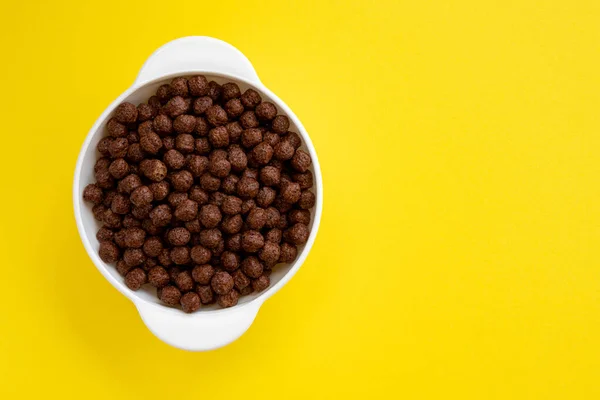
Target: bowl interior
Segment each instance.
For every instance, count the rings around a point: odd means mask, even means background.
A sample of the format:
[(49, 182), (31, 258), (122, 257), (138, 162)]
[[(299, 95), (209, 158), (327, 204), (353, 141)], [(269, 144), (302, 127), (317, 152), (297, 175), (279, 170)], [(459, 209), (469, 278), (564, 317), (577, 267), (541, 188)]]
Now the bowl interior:
[[(158, 300), (155, 289), (147, 283), (139, 291), (133, 292), (125, 286), (123, 279), (116, 270), (114, 264), (105, 264), (97, 255), (99, 244), (95, 234), (102, 224), (93, 217), (91, 204), (82, 201), (81, 194), (86, 185), (94, 182), (94, 164), (100, 156), (96, 149), (98, 141), (106, 135), (106, 125), (118, 103), (114, 103), (104, 119), (98, 122), (97, 129), (93, 132), (83, 158), (80, 174), (75, 180), (80, 192), (74, 195), (79, 197), (80, 211), (80, 217), (84, 234), (89, 246), (94, 252), (92, 258), (97, 267), (103, 270), (105, 277), (108, 273), (113, 279), (109, 279), (125, 294), (168, 307)], [(203, 73), (207, 78), (221, 84), (228, 82), (237, 82), (242, 92), (251, 87), (260, 93), (263, 100), (269, 100), (277, 106), (278, 113), (287, 114), (290, 120), (290, 131), (296, 132), (302, 137), (303, 141), (301, 148), (310, 153), (314, 160), (316, 155), (306, 145), (307, 134), (296, 123), (296, 118), (282, 110), (280, 100), (273, 98), (258, 87), (236, 79), (215, 74)], [(298, 256), (295, 262), (291, 264), (279, 264), (274, 267), (270, 277), (271, 283), (270, 288), (262, 292), (241, 297), (238, 306), (249, 302), (265, 294), (286, 276), (299, 260), (303, 260), (305, 256), (305, 245), (298, 247)], [(151, 82), (135, 90), (118, 102), (127, 101), (137, 105), (148, 100), (150, 96), (154, 95), (160, 85), (168, 83), (176, 76), (187, 76), (193, 74), (187, 73), (182, 73), (167, 76), (163, 79)], [(312, 189), (316, 197), (316, 205), (311, 212), (311, 237), (314, 236), (315, 213), (321, 202), (321, 194), (319, 190), (321, 180), (320, 171), (315, 171), (315, 162), (309, 167), (314, 177), (314, 185)], [(216, 305), (202, 306), (199, 312), (219, 309)]]

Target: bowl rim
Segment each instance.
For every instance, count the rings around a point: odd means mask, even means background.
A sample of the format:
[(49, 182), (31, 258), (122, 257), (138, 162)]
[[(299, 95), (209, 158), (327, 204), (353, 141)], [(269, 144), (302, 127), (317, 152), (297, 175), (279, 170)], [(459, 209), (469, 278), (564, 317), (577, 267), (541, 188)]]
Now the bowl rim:
[[(200, 69), (188, 69), (158, 76), (150, 80), (140, 82), (136, 81), (109, 105), (97, 119), (87, 134), (80, 148), (75, 169), (73, 185), (73, 203), (76, 222), (80, 238), (88, 255), (98, 270), (118, 291), (129, 299), (135, 304), (142, 303), (171, 314), (191, 318), (238, 312), (246, 308), (259, 306), (279, 290), (295, 275), (306, 259), (312, 248), (318, 232), (322, 215), (323, 201), (323, 187), (321, 170), (316, 151), (308, 133), (299, 119), (287, 104), (265, 86), (260, 80), (252, 81), (238, 75)], [(287, 273), (276, 283), (253, 299), (242, 304), (238, 304), (232, 307), (213, 310), (199, 310), (194, 313), (186, 313), (179, 309), (152, 302), (141, 297), (135, 292), (126, 287), (123, 281), (115, 278), (108, 270), (108, 265), (100, 259), (85, 231), (82, 219), (82, 188), (80, 184), (80, 177), (84, 162), (89, 161), (84, 157), (92, 140), (117, 106), (133, 93), (143, 88), (159, 82), (181, 76), (197, 75), (199, 74), (222, 78), (242, 83), (263, 93), (281, 109), (294, 123), (311, 157), (314, 174), (314, 189), (316, 200), (313, 225), (306, 243)]]

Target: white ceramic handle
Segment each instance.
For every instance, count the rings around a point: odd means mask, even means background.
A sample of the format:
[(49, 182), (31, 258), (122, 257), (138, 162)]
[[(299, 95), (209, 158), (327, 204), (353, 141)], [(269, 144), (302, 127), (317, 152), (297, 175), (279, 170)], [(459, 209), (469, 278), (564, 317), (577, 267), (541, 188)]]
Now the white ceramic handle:
[(136, 306), (144, 322), (152, 333), (164, 342), (181, 349), (192, 351), (203, 351), (215, 349), (229, 344), (241, 336), (251, 326), (262, 303), (255, 302), (231, 309), (225, 312), (207, 313), (198, 312), (194, 314), (177, 313), (170, 309), (166, 309), (161, 306), (136, 302)]
[(238, 49), (223, 41), (214, 38), (202, 36), (191, 36), (174, 40), (157, 49), (147, 60), (138, 74), (135, 84), (139, 85), (162, 76), (174, 73), (191, 71), (214, 72), (237, 76), (255, 83), (261, 83), (251, 63)]

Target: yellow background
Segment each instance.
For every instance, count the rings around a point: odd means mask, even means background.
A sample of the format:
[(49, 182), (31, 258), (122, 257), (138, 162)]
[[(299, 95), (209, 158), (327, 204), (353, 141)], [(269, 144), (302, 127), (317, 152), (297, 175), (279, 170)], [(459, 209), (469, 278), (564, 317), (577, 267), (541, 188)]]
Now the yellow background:
[[(596, 1), (375, 1), (363, 2), (209, 1), (9, 1), (0, 6), (1, 211), (0, 398), (255, 398), (323, 398), (506, 399), (592, 399), (600, 397), (600, 235), (600, 77), (600, 3)], [(92, 265), (79, 241), (72, 212), (71, 185), (77, 154), (88, 130), (107, 105), (131, 84), (143, 62), (157, 47), (174, 38), (196, 34), (218, 37), (233, 44), (250, 58), (264, 83), (291, 106), (308, 129), (319, 155), (324, 176), (325, 202), (322, 224), (314, 249), (298, 275), (263, 307), (249, 332), (231, 346), (209, 353), (186, 353), (163, 344), (144, 327), (132, 304), (108, 284)]]

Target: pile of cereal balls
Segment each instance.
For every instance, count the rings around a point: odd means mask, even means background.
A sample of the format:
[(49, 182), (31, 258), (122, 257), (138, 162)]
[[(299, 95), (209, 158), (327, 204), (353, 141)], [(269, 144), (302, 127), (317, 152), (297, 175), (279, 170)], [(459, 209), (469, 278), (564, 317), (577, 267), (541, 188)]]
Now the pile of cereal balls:
[(216, 302), (223, 308), (236, 305), (240, 296), (265, 290), (270, 284), (270, 272), (278, 263), (289, 263), (295, 260), (298, 246), (305, 243), (309, 236), (310, 211), (315, 205), (310, 155), (299, 148), (302, 142), (298, 134), (289, 130), (289, 119), (284, 115), (278, 115), (274, 104), (265, 100), (252, 88), (242, 93), (236, 83), (219, 84), (198, 76), (174, 78), (171, 83), (160, 86), (155, 95), (137, 106), (127, 102), (120, 104), (106, 125), (107, 135), (98, 142), (97, 149), (100, 155), (94, 167), (96, 183), (84, 187), (83, 199), (94, 204), (93, 216), (104, 224), (97, 233), (100, 258), (107, 263), (114, 263), (130, 289), (137, 290), (147, 283), (157, 288), (158, 298), (168, 306), (180, 306), (186, 312), (194, 312), (204, 305)]

